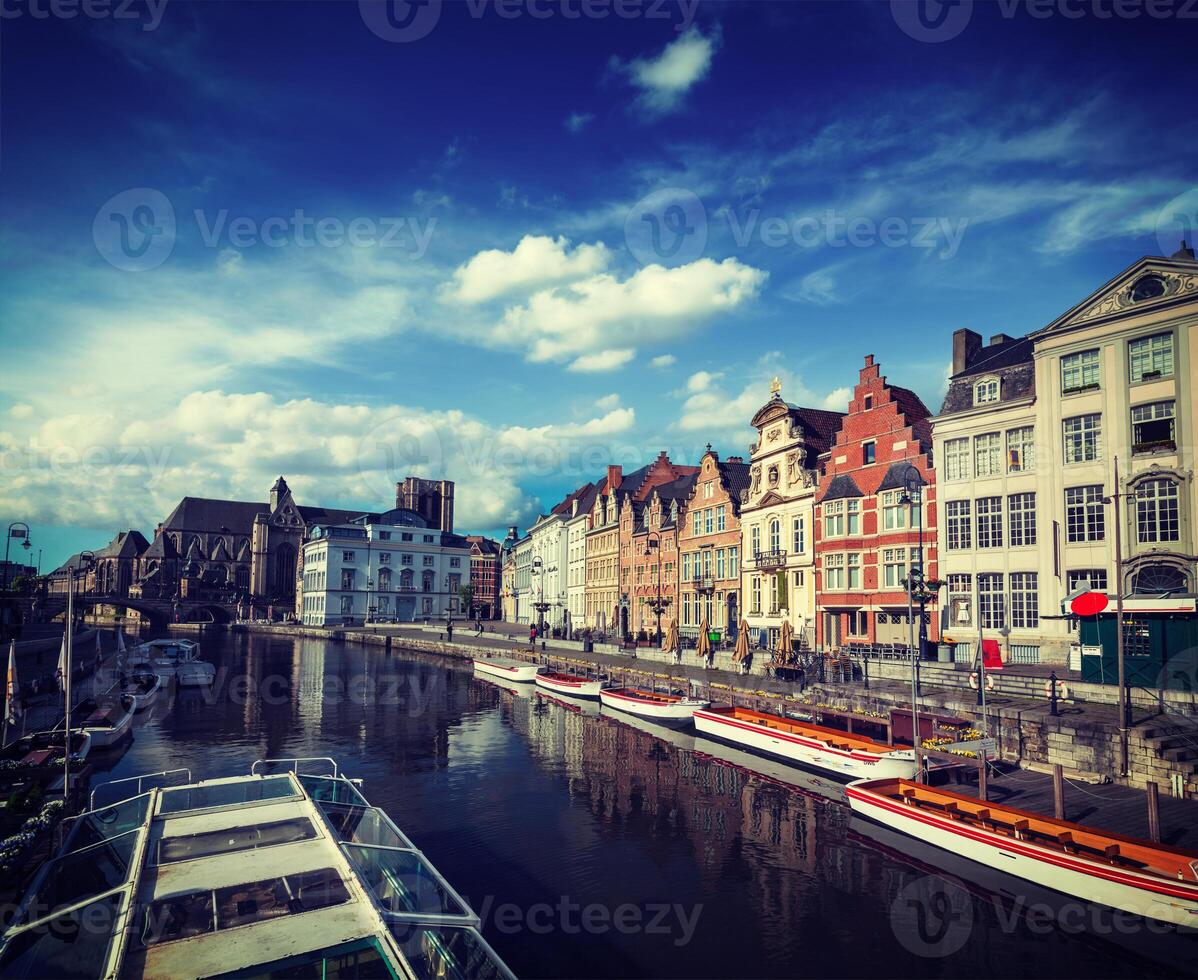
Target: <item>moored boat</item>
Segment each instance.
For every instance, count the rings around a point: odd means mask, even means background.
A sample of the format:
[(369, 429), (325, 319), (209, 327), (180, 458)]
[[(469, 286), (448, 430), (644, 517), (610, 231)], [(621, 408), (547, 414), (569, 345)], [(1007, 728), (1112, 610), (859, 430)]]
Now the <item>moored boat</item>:
[(141, 671), (152, 670), (168, 682), (174, 677), (180, 665), (186, 663), (199, 663), (200, 646), (197, 641), (178, 638), (155, 639), (138, 646), (129, 653), (128, 660), (130, 669)]
[(747, 708), (719, 706), (697, 711), (693, 720), (699, 733), (845, 778), (913, 778), (917, 770), (914, 749), (893, 746), (857, 735)]
[(854, 812), (908, 835), (977, 862), (1077, 898), (1149, 918), (1190, 927), (1198, 926), (1198, 854), (1061, 820), (900, 779), (854, 781), (845, 791)]
[(92, 750), (109, 748), (118, 744), (130, 731), (133, 713), (116, 704), (108, 704), (95, 707), (83, 720), (80, 729), (90, 737), (90, 746)]
[(200, 660), (180, 661), (175, 670), (175, 681), (181, 687), (199, 687), (208, 686), (214, 683), (216, 675), (216, 668), (210, 663)]
[(598, 698), (602, 687), (602, 682), (598, 679), (593, 679), (580, 675), (567, 672), (553, 671), (545, 669), (538, 672), (535, 676), (537, 686), (547, 690), (577, 698)]
[(162, 685), (162, 680), (160, 676), (152, 671), (138, 670), (129, 676), (128, 685), (122, 693), (122, 702), (130, 710), (136, 712), (144, 709), (150, 705), (158, 695)]
[(680, 695), (664, 694), (640, 688), (623, 687), (599, 691), (600, 702), (606, 707), (639, 716), (662, 724), (673, 725), (684, 725), (691, 721), (696, 710), (706, 707), (710, 702)]
[(498, 657), (484, 658), (473, 658), (473, 664), (478, 671), (509, 681), (520, 682), (533, 682), (539, 669), (537, 664), (511, 658)]
[[(64, 732), (60, 729), (33, 733), (21, 737), (0, 750), (0, 762), (14, 763), (17, 768), (27, 769), (42, 766), (61, 766), (63, 756)], [(71, 731), (71, 758), (73, 763), (81, 762), (86, 758), (91, 746), (91, 739), (88, 733), (80, 731)]]

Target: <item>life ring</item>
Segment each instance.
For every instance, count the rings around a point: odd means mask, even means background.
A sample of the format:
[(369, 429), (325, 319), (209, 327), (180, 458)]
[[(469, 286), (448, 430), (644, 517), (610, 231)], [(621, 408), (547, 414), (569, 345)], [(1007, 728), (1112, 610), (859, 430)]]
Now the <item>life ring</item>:
[[(969, 677), (969, 685), (972, 690), (978, 690), (978, 676), (976, 671), (971, 671)], [(995, 690), (995, 683), (992, 675), (987, 674), (985, 684), (987, 692)]]
[[(1070, 695), (1065, 681), (1057, 680), (1056, 685), (1057, 699), (1068, 699)], [(1049, 679), (1044, 682), (1043, 688), (1045, 697), (1051, 698), (1053, 682)]]

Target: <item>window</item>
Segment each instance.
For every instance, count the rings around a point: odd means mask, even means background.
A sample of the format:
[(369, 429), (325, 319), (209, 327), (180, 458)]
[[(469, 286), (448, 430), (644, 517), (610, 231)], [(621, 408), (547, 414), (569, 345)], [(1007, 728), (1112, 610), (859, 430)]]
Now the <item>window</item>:
[(1007, 431), (1008, 468), (1009, 472), (1032, 472), (1035, 468), (1035, 455), (1034, 428), (1029, 426), (1012, 429)]
[(805, 520), (803, 516), (795, 516), (792, 520), (792, 544), (794, 552), (798, 554), (805, 552)]
[(976, 501), (977, 507), (976, 517), (977, 521), (977, 548), (1001, 548), (1003, 544), (1002, 513), (1002, 498), (996, 496), (980, 498)]
[(1178, 541), (1180, 537), (1179, 502), (1178, 484), (1173, 480), (1155, 479), (1142, 482), (1136, 489), (1136, 514), (1138, 539), (1140, 543), (1150, 543)]
[(957, 481), (966, 480), (970, 478), (969, 443), (969, 438), (946, 439), (944, 450), (946, 479), (950, 481)]
[(378, 556), (378, 560), (380, 565), (390, 564), (391, 560), (391, 554), (387, 552), (381, 552)]
[(738, 547), (731, 547), (728, 552), (729, 556), (729, 578), (737, 578), (739, 575)]
[(825, 555), (824, 566), (824, 590), (841, 591), (845, 588), (845, 554), (841, 553)]
[(1144, 453), (1164, 449), (1175, 450), (1175, 401), (1169, 400), (1135, 406), (1131, 409), (1133, 453)]
[(1062, 356), (1061, 361), (1062, 391), (1066, 394), (1099, 388), (1099, 350), (1093, 349)]
[(687, 626), (692, 624), (692, 593), (686, 592), (682, 596), (682, 625)]
[(863, 465), (870, 465), (876, 463), (876, 443), (872, 441), (863, 444)]
[(1129, 352), (1130, 382), (1134, 383), (1142, 381), (1171, 377), (1174, 371), (1173, 333), (1163, 333), (1130, 341)]
[(861, 590), (861, 554), (854, 553), (847, 555), (847, 585), (850, 590)]
[(413, 556), (410, 554), (401, 554), (401, 564), (409, 566), (413, 564)]
[(1103, 569), (1083, 569), (1079, 570), (1071, 570), (1067, 572), (1066, 583), (1067, 591), (1070, 595), (1083, 586), (1092, 591), (1106, 593), (1108, 586), (1107, 570)]
[(716, 554), (716, 577), (722, 580), (726, 578), (726, 558), (724, 549), (717, 549)]
[(352, 615), (353, 609), (353, 596), (340, 596), (340, 612), (342, 616)]
[(968, 595), (972, 593), (971, 575), (967, 573), (956, 573), (950, 574), (946, 577), (948, 592), (953, 595)]
[(988, 378), (976, 383), (974, 390), (974, 404), (979, 405), (999, 402), (999, 394), (1000, 384), (998, 378)]
[(907, 528), (908, 504), (902, 503), (903, 491), (891, 490), (882, 494), (883, 527), (886, 531)]
[(1008, 499), (1009, 527), (1009, 544), (1012, 547), (1031, 546), (1037, 544), (1036, 511), (1036, 493), (1012, 494)]
[(683, 577), (684, 581), (689, 581), (693, 579), (692, 568), (692, 553), (687, 553), (683, 555)]
[(1064, 460), (1066, 464), (1099, 460), (1101, 453), (1101, 415), (1096, 413), (1064, 419)]
[(423, 566), (430, 567), (434, 565), (435, 561), (434, 556), (430, 555), (424, 555), (422, 562)]
[(905, 548), (895, 548), (891, 549), (884, 549), (882, 553), (883, 573), (883, 585), (888, 588), (903, 588), (907, 573), (906, 568), (906, 561), (907, 553)]
[(355, 562), (355, 552), (351, 551), (343, 551), (343, 562)]
[(1005, 624), (1005, 598), (1003, 590), (1003, 575), (996, 573), (985, 573), (977, 575), (978, 583), (980, 618), (981, 626), (985, 629), (1001, 629)]
[(408, 542), (412, 542), (414, 538), (413, 534), (409, 532), (401, 532), (401, 541)]
[(843, 536), (844, 532), (844, 500), (824, 502), (823, 508), (824, 514), (824, 536), (827, 538)]
[(704, 533), (708, 535), (712, 534), (714, 529), (713, 516), (713, 511), (711, 508), (707, 508), (703, 511), (704, 527)]
[(796, 590), (802, 589), (804, 582), (804, 570), (796, 570), (794, 573), (794, 585)]
[(972, 546), (971, 519), (971, 502), (967, 500), (946, 502), (946, 541), (948, 550), (969, 550)]
[(725, 505), (721, 505), (717, 506), (715, 511), (716, 517), (716, 532), (724, 532), (726, 529), (726, 510)]
[(760, 525), (754, 525), (750, 531), (750, 539), (751, 553), (754, 558), (759, 555), (761, 550), (760, 545)]
[(873, 405), (873, 394), (866, 394), (864, 397), (863, 404), (864, 410), (868, 410), (872, 409)]
[(342, 569), (341, 589), (347, 591), (352, 591), (355, 587), (355, 570), (351, 569)]
[(769, 546), (771, 552), (776, 553), (781, 550), (781, 523), (779, 519), (775, 518), (770, 521), (769, 526)]
[(1010, 574), (1011, 610), (1011, 628), (1016, 629), (1036, 629), (1039, 623), (1038, 604), (1038, 574), (1033, 572), (1024, 572)]
[(451, 557), (449, 563), (451, 568), (460, 568), (461, 563), (460, 558), (456, 557)]
[(759, 614), (761, 611), (761, 603), (762, 595), (761, 580), (759, 576), (754, 576), (751, 583), (751, 607), (753, 612)]
[(988, 433), (974, 437), (975, 461), (975, 475), (979, 478), (999, 475), (1003, 472), (1001, 456), (1001, 441), (999, 433)]
[(849, 535), (855, 535), (860, 533), (860, 512), (861, 504), (859, 500), (854, 499), (846, 501), (846, 533)]
[(1065, 493), (1066, 523), (1067, 542), (1074, 543), (1103, 541), (1105, 537), (1105, 512), (1103, 500), (1103, 488), (1099, 485), (1066, 488)]

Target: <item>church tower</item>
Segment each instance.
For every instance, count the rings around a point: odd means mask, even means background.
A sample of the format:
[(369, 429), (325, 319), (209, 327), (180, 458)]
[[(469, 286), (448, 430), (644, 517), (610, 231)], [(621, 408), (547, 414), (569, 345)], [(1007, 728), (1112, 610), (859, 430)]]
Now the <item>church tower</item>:
[(430, 526), (452, 533), (454, 525), (454, 482), (446, 480), (430, 480), (414, 477), (407, 477), (397, 485), (396, 507), (417, 512), (428, 521)]

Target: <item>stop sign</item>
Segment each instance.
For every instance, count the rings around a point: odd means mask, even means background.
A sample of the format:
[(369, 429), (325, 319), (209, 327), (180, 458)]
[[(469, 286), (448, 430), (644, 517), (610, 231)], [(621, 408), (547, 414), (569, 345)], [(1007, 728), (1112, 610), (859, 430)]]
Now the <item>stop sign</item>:
[(1089, 591), (1074, 598), (1071, 603), (1071, 610), (1074, 615), (1081, 616), (1094, 616), (1106, 609), (1109, 603), (1108, 597), (1104, 593)]

